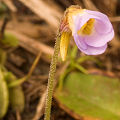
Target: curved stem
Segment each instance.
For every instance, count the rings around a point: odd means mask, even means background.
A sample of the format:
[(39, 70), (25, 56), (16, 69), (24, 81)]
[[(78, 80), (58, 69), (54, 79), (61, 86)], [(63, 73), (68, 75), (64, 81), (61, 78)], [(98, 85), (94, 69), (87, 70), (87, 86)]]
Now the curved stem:
[(51, 63), (50, 68), (48, 81), (47, 92), (46, 100), (45, 111), (45, 115), (44, 120), (50, 120), (51, 107), (52, 99), (54, 84), (54, 80), (55, 76), (56, 66), (58, 58), (58, 56), (60, 48), (60, 35), (58, 35), (56, 39), (55, 47), (54, 48), (54, 52)]
[(59, 83), (58, 86), (58, 90), (61, 91), (62, 91), (63, 85), (64, 80), (65, 78), (68, 74), (69, 73), (75, 68), (71, 66), (71, 68), (70, 66), (67, 70), (66, 68), (66, 72), (65, 70), (62, 75), (60, 75)]
[(41, 56), (41, 52), (40, 52), (34, 61), (30, 69), (28, 74), (24, 77), (14, 81), (8, 84), (9, 89), (10, 88), (15, 87), (20, 85), (30, 78), (35, 68), (38, 63)]

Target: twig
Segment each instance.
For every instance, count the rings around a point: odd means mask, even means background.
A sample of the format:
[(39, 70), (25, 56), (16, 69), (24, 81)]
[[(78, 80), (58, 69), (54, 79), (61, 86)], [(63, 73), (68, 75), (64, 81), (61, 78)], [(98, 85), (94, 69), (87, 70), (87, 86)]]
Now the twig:
[(113, 22), (120, 22), (120, 16), (115, 16), (117, 17), (109, 17), (110, 21)]
[(41, 55), (41, 51), (38, 56), (36, 58), (34, 62), (31, 67), (29, 72), (28, 75), (27, 75), (24, 77), (20, 79), (10, 83), (9, 85), (8, 83), (8, 86), (9, 88), (17, 86), (23, 83), (30, 78), (39, 60)]
[(11, 0), (3, 0), (3, 1), (8, 7), (12, 12), (16, 12), (17, 10), (17, 9), (14, 5)]
[(38, 55), (39, 51), (40, 51), (45, 54), (50, 55), (52, 56), (54, 52), (53, 48), (49, 46), (37, 41), (34, 39), (27, 37), (27, 36), (20, 33), (12, 30), (8, 30), (8, 32), (15, 35), (19, 40), (19, 45), (27, 50), (32, 53), (36, 55)]
[(33, 76), (32, 75), (31, 79), (42, 79), (43, 80), (48, 79), (48, 75), (41, 75), (35, 76), (37, 75)]
[(19, 77), (23, 77), (24, 75), (24, 73), (18, 69), (12, 64), (9, 62), (7, 60), (5, 65), (8, 69), (9, 70), (13, 72), (13, 73)]
[(27, 78), (28, 80), (31, 76), (37, 64), (38, 63), (42, 53), (40, 52), (37, 57), (33, 63), (33, 65), (31, 67), (27, 76)]
[(0, 38), (1, 40), (4, 36), (4, 32), (9, 19), (6, 17), (5, 18), (3, 24), (0, 31)]
[(16, 118), (17, 120), (21, 120), (20, 112), (18, 111), (16, 111)]
[(18, 0), (28, 7), (36, 14), (42, 18), (48, 22), (46, 23), (48, 23), (53, 27), (51, 28), (55, 28), (56, 31), (57, 28), (59, 23), (59, 19), (61, 16), (61, 14), (46, 4), (45, 3), (44, 1), (40, 0), (29, 0), (29, 2), (26, 0)]
[(24, 63), (26, 62), (26, 60), (20, 56), (16, 54), (12, 53), (9, 55), (9, 58), (10, 62), (14, 63), (15, 65), (19, 67)]
[(33, 119), (31, 120), (39, 120), (42, 115), (43, 115), (43, 111), (45, 104), (45, 100), (47, 91), (45, 89), (45, 91), (41, 97), (38, 104), (36, 111), (36, 113)]
[(98, 9), (91, 0), (82, 0), (86, 8), (91, 10), (100, 11)]

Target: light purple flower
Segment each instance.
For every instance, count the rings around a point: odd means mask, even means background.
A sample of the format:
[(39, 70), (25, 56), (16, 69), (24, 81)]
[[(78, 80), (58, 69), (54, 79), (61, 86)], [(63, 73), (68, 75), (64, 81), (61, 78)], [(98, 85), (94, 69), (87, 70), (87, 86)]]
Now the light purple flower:
[(63, 18), (61, 21), (60, 28), (59, 30), (61, 34), (60, 51), (62, 60), (64, 61), (66, 59), (70, 38), (73, 36), (75, 42), (78, 48), (84, 53), (88, 55), (96, 55), (104, 53), (107, 47), (107, 43), (114, 37), (114, 31), (111, 23), (106, 15), (102, 13), (95, 11), (88, 10), (84, 9), (81, 9), (81, 7), (77, 5), (72, 5), (66, 10)]
[(73, 13), (72, 17), (73, 21), (72, 25), (74, 27), (71, 29), (72, 33), (72, 35), (74, 38), (76, 44), (80, 50), (86, 54), (90, 55), (94, 55), (101, 54), (105, 51), (107, 47), (107, 43), (114, 37), (114, 31), (112, 25), (109, 20), (107, 16), (105, 14), (95, 11), (88, 10), (84, 10), (84, 12), (82, 13), (78, 13), (74, 15)]

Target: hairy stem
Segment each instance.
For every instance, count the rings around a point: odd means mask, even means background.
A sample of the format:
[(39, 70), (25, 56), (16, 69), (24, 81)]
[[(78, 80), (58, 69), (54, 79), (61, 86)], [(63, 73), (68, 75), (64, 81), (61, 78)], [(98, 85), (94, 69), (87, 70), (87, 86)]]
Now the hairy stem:
[(45, 111), (45, 115), (44, 120), (50, 120), (51, 107), (52, 99), (54, 84), (54, 80), (55, 76), (56, 66), (58, 58), (58, 56), (60, 48), (60, 35), (58, 35), (56, 39), (55, 47), (54, 48), (54, 52), (51, 63), (50, 68), (48, 81), (47, 92), (46, 100)]

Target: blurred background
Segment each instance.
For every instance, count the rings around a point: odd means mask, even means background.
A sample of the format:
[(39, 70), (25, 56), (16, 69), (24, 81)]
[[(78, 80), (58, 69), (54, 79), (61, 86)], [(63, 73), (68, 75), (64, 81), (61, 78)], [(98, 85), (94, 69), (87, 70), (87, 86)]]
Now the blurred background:
[[(17, 79), (22, 78), (28, 74), (37, 56), (39, 57), (39, 61), (33, 72), (32, 76), (27, 80), (18, 83), (20, 88), (16, 93), (13, 88), (9, 87), (10, 81), (8, 80), (5, 87), (2, 86), (3, 82), (1, 83), (0, 98), (0, 112), (2, 120), (43, 120), (44, 106), (46, 90), (49, 68), (51, 57), (53, 54), (54, 49), (53, 49), (55, 41), (57, 31), (59, 26), (60, 20), (63, 15), (65, 10), (71, 5), (79, 5), (83, 8), (91, 10), (99, 11), (105, 13), (109, 18), (113, 25), (115, 31), (115, 35), (113, 39), (109, 44), (107, 49), (105, 53), (101, 55), (95, 56), (89, 56), (87, 57), (76, 48), (73, 39), (70, 43), (70, 47), (68, 53), (68, 57), (65, 62), (61, 62), (61, 59), (59, 58), (56, 75), (55, 91), (60, 79), (64, 79), (67, 74), (72, 71), (78, 71), (85, 74), (93, 73), (105, 76), (109, 76), (111, 78), (120, 78), (120, 0), (0, 0), (0, 61), (1, 71), (6, 71), (0, 73), (5, 79), (9, 79), (9, 74), (12, 74)], [(119, 120), (120, 116), (113, 119), (103, 119), (105, 118), (98, 119), (90, 117), (83, 117), (73, 110), (68, 107), (64, 106), (62, 101), (55, 96), (54, 95), (52, 109), (52, 114), (51, 119), (54, 120), (91, 120)], [(8, 96), (4, 96), (4, 91), (7, 91)], [(72, 70), (67, 69), (72, 65)], [(12, 99), (16, 99), (17, 103), (15, 105), (15, 101)], [(64, 70), (66, 74), (62, 75)], [(120, 108), (117, 112), (120, 113)], [(118, 87), (119, 90), (120, 93), (120, 87)], [(24, 106), (21, 109), (20, 106)], [(2, 106), (4, 110), (2, 112)], [(68, 70), (68, 72), (65, 71)], [(16, 88), (17, 87), (13, 85)]]

